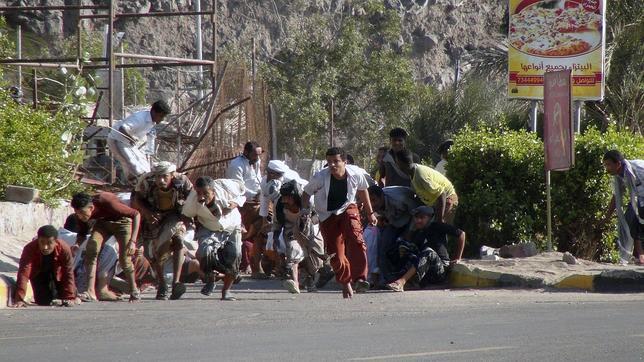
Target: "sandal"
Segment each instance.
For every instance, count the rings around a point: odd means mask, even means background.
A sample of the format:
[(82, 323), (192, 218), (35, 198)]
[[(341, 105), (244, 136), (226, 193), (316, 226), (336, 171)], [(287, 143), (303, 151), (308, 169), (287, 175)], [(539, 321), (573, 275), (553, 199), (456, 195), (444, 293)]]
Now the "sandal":
[(235, 301), (238, 299), (229, 291), (225, 291), (222, 296), (221, 299), (223, 301)]
[(131, 292), (129, 300), (130, 303), (137, 302), (141, 301), (141, 294), (139, 290), (137, 289), (136, 289)]
[(402, 284), (395, 282), (391, 282), (393, 283), (386, 284), (385, 288), (388, 290), (396, 292), (402, 292), (404, 291), (404, 287)]
[(98, 299), (92, 296), (87, 292), (83, 292), (78, 295), (78, 298), (83, 302), (88, 302), (86, 303), (94, 302), (98, 302)]

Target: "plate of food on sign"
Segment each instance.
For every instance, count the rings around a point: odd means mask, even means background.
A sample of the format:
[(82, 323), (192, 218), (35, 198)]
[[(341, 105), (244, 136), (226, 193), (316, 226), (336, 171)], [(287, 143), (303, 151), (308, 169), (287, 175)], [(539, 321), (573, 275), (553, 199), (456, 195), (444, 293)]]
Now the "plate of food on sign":
[(582, 55), (593, 51), (602, 45), (602, 16), (600, 12), (600, 0), (524, 0), (519, 4), (510, 18), (509, 41), (512, 47), (519, 51), (530, 55), (542, 57), (566, 57)]

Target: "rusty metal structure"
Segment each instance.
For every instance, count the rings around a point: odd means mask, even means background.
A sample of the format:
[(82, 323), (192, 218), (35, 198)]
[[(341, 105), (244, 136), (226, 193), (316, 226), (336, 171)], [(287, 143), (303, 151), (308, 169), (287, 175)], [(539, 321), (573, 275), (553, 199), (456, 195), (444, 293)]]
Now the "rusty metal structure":
[[(159, 159), (172, 161), (191, 176), (206, 175), (222, 177), (228, 160), (239, 154), (246, 140), (255, 139), (267, 149), (271, 144), (271, 128), (270, 115), (265, 86), (255, 80), (255, 55), (253, 51), (252, 71), (242, 65), (223, 64), (218, 68), (216, 27), (217, 15), (217, 0), (210, 0), (210, 11), (191, 11), (132, 13), (116, 13), (117, 0), (106, 1), (107, 5), (83, 5), (82, 0), (78, 0), (78, 5), (48, 6), (12, 6), (0, 7), (0, 13), (48, 10), (68, 10), (81, 11), (78, 19), (77, 58), (52, 58), (24, 59), (19, 55), (17, 59), (0, 59), (0, 65), (32, 68), (35, 74), (37, 68), (74, 68), (81, 72), (85, 70), (106, 69), (108, 74), (108, 83), (105, 92), (98, 95), (107, 100), (108, 124), (112, 128), (114, 120), (115, 95), (114, 74), (116, 69), (152, 67), (165, 67), (169, 68), (203, 66), (208, 68), (211, 90), (186, 108), (169, 117), (167, 123), (157, 126), (158, 140), (156, 154)], [(113, 42), (114, 20), (148, 17), (196, 16), (209, 16), (212, 27), (212, 60), (206, 60), (124, 53), (116, 51)], [(81, 22), (106, 18), (108, 31), (106, 56), (82, 60)], [(116, 181), (114, 161), (110, 154), (108, 171), (101, 177), (96, 174), (89, 176), (94, 179), (108, 178), (111, 185)], [(86, 130), (85, 138), (89, 141), (102, 131), (100, 127), (88, 135)], [(95, 125), (96, 111), (88, 120), (89, 127)], [(37, 84), (34, 84), (34, 103), (37, 103)], [(125, 59), (139, 61), (125, 63)], [(180, 97), (177, 87), (175, 97)], [(181, 82), (177, 72), (177, 83)], [(85, 171), (90, 173), (90, 166)]]

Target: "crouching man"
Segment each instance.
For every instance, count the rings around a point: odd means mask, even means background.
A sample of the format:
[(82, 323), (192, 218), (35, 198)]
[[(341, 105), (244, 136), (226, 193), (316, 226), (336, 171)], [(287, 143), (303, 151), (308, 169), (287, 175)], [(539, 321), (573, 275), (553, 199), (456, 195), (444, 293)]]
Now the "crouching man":
[(324, 246), (322, 238), (317, 226), (312, 219), (317, 220), (317, 216), (301, 215), (303, 188), (295, 179), (284, 184), (280, 189), (280, 197), (276, 203), (275, 221), (273, 223), (273, 238), (275, 246), (280, 243), (280, 234), (285, 244), (286, 266), (290, 278), (284, 281), (283, 285), (290, 293), (300, 294), (299, 281), (300, 267), (304, 277), (304, 285), (308, 291), (316, 291), (315, 278), (319, 270), (323, 265)]
[(61, 299), (64, 306), (71, 306), (76, 304), (76, 292), (73, 274), (73, 257), (69, 248), (65, 242), (58, 239), (57, 229), (51, 225), (45, 225), (38, 229), (36, 238), (25, 246), (20, 259), (17, 280), (17, 286), (14, 298), (14, 307), (27, 307), (25, 299), (28, 283), (32, 285), (35, 303), (42, 306), (49, 306), (54, 299)]
[[(105, 241), (114, 235), (119, 247), (119, 262), (123, 271), (130, 290), (130, 302), (140, 301), (140, 292), (137, 286), (132, 262), (130, 257), (135, 254), (140, 222), (140, 215), (138, 211), (122, 203), (114, 193), (101, 192), (93, 196), (83, 193), (74, 194), (71, 205), (78, 220), (78, 231), (76, 243), (76, 247), (80, 247), (89, 231), (90, 235), (85, 252), (85, 267), (87, 275), (87, 292), (81, 296), (82, 301), (90, 302), (98, 300), (95, 287), (96, 283), (97, 257), (102, 246)], [(108, 290), (108, 286), (100, 283), (98, 287), (100, 300), (117, 300), (116, 296)]]
[(198, 178), (183, 207), (182, 213), (186, 216), (197, 220), (196, 238), (199, 244), (196, 256), (206, 276), (206, 282), (200, 293), (208, 296), (213, 292), (215, 285), (215, 271), (226, 274), (223, 279), (222, 300), (236, 300), (230, 292), (231, 287), (238, 275), (241, 258), (241, 215), (237, 208), (245, 203), (245, 187), (241, 181), (226, 179), (215, 180), (209, 177), (204, 176)]
[(168, 289), (164, 276), (164, 265), (172, 254), (173, 274), (171, 300), (178, 300), (186, 291), (186, 287), (180, 281), (184, 256), (183, 239), (190, 221), (181, 214), (182, 207), (193, 186), (187, 177), (176, 172), (176, 165), (166, 161), (155, 164), (151, 172), (144, 175), (139, 181), (136, 187), (133, 207), (141, 213), (143, 220), (143, 231), (142, 236), (149, 245), (153, 255), (153, 264), (158, 280), (156, 300), (168, 300)]
[[(394, 281), (388, 284), (387, 289), (401, 293), (408, 281), (412, 280), (422, 288), (428, 285), (443, 282), (446, 278), (449, 266), (457, 262), (461, 259), (465, 243), (465, 232), (451, 225), (440, 222), (431, 222), (434, 215), (433, 207), (421, 206), (413, 210), (415, 229), (408, 241), (399, 239), (398, 255), (392, 255), (393, 264), (400, 267), (398, 273), (394, 273)], [(447, 235), (455, 236), (458, 241), (456, 256), (452, 261), (447, 250)]]

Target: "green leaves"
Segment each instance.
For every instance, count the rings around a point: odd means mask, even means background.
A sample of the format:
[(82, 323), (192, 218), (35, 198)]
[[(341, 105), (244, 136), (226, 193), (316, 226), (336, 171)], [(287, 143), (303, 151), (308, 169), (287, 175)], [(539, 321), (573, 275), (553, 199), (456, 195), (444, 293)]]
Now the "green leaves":
[[(456, 222), (468, 232), (468, 251), (476, 256), (481, 245), (499, 246), (520, 241), (534, 241), (543, 248), (545, 244), (546, 202), (543, 143), (535, 134), (522, 131), (509, 131), (503, 128), (480, 127), (476, 129), (465, 127), (455, 138), (455, 142), (450, 151), (450, 160), (447, 167), (448, 175), (456, 187), (460, 203)], [(553, 226), (553, 244), (558, 251), (570, 251), (582, 258), (615, 262), (615, 234), (614, 223), (602, 228), (599, 222), (604, 215), (612, 193), (610, 177), (605, 173), (601, 161), (604, 153), (611, 149), (618, 149), (629, 159), (644, 159), (644, 137), (611, 128), (604, 134), (593, 128), (575, 138), (575, 167), (565, 172), (552, 172)]]
[(0, 92), (0, 165), (0, 195), (4, 193), (5, 186), (10, 184), (37, 188), (41, 190), (42, 197), (46, 200), (63, 194), (66, 187), (72, 182), (76, 165), (82, 163), (82, 157), (83, 153), (81, 147), (83, 125), (78, 116), (78, 112), (69, 107), (64, 107), (59, 111), (53, 114), (45, 110), (35, 110), (28, 106), (16, 104), (5, 92)]
[(279, 114), (278, 131), (280, 153), (288, 153), (291, 157), (300, 158), (321, 157), (328, 146), (330, 102), (334, 100), (334, 115), (336, 143), (342, 145), (359, 161), (371, 161), (376, 148), (385, 142), (386, 131), (381, 130), (402, 124), (415, 91), (410, 61), (404, 53), (395, 51), (389, 46), (389, 39), (397, 38), (401, 31), (398, 15), (386, 9), (377, 1), (359, 1), (354, 4), (353, 15), (346, 14), (340, 23), (331, 15), (315, 15), (302, 20), (301, 30), (290, 36), (276, 55), (274, 61), (264, 67), (262, 73), (271, 91), (271, 97)]

